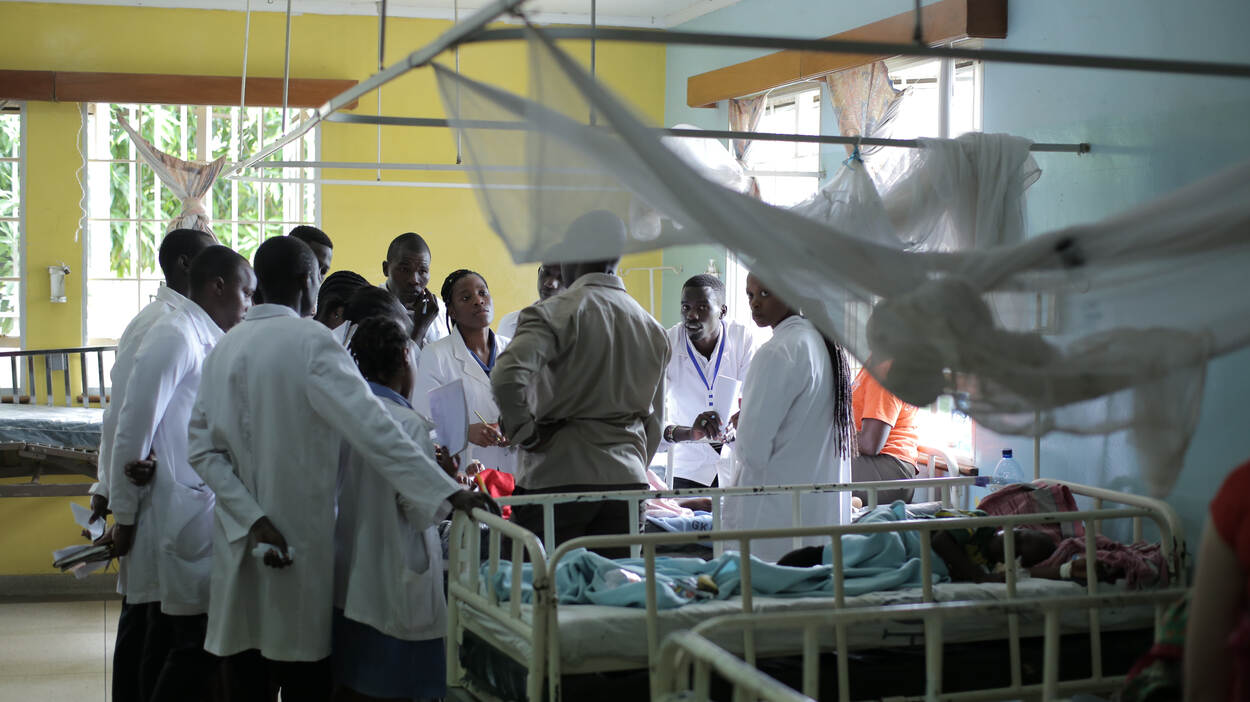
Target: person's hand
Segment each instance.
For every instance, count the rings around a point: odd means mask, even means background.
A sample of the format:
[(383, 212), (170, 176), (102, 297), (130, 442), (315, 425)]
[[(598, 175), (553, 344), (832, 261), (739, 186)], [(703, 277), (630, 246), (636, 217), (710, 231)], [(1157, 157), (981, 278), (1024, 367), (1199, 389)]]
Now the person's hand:
[(717, 439), (722, 437), (722, 421), (718, 413), (714, 410), (708, 410), (699, 415), (694, 421), (691, 427), (691, 440), (700, 440), (708, 438)]
[(469, 441), (476, 445), (484, 447), (506, 446), (510, 443), (499, 430), (497, 425), (482, 423), (469, 424), (468, 431), (468, 437)]
[(90, 505), (92, 512), (87, 524), (91, 524), (100, 519), (104, 519), (109, 512), (108, 505), (108, 498), (97, 494), (91, 496)]
[(154, 476), (157, 465), (156, 457), (153, 450), (146, 459), (131, 461), (125, 464), (124, 471), (125, 474), (132, 484), (141, 487), (145, 486), (150, 483)]
[(132, 548), (134, 543), (136, 531), (136, 525), (128, 525), (115, 523), (111, 532), (111, 539), (113, 546), (113, 553), (114, 557), (121, 557), (127, 555)]
[(422, 288), (414, 301), (413, 308), (414, 333), (419, 332), (423, 335), (438, 314), (439, 307), (435, 296), (426, 288)]
[(451, 456), (445, 447), (435, 445), (435, 458), (436, 462), (444, 471), (448, 475), (453, 478), (457, 478), (459, 471), (460, 460), (458, 456)]
[(277, 551), (270, 548), (263, 558), (264, 565), (274, 568), (285, 568), (293, 562), (289, 554), (289, 547), (284, 537), (268, 517), (261, 516), (250, 528), (249, 534), (257, 544), (268, 544), (276, 547)]
[(470, 515), (473, 509), (485, 509), (497, 516), (502, 516), (501, 508), (492, 497), (480, 491), (474, 492), (461, 489), (447, 498), (453, 508), (464, 512)]

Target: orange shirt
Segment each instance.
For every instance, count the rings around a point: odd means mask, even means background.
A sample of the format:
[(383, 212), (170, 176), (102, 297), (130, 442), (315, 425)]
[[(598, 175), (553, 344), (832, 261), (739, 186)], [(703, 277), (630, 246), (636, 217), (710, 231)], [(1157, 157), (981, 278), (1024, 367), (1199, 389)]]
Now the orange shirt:
[(854, 382), (852, 391), (853, 417), (857, 431), (861, 430), (864, 418), (876, 419), (891, 426), (881, 453), (892, 456), (913, 465), (917, 465), (917, 446), (919, 434), (915, 419), (917, 407), (906, 403), (886, 390), (865, 370), (861, 369)]

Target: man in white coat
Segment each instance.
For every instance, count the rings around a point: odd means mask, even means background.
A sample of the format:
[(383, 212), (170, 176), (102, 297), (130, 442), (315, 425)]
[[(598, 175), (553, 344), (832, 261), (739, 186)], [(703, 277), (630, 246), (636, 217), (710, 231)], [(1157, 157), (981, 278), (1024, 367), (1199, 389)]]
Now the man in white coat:
[[(104, 518), (109, 509), (109, 468), (118, 412), (124, 400), (126, 386), (134, 366), (134, 357), (151, 327), (186, 299), (189, 287), (190, 262), (204, 249), (216, 243), (212, 235), (198, 230), (178, 229), (165, 235), (158, 251), (158, 261), (165, 278), (165, 285), (159, 287), (153, 301), (142, 309), (128, 324), (119, 339), (111, 373), (111, 400), (103, 415), (100, 447), (98, 453), (98, 482), (91, 487), (92, 521)], [(155, 613), (158, 596), (155, 566), (155, 541), (153, 532), (140, 536), (129, 557), (119, 560), (118, 592), (123, 595), (114, 650), (112, 689), (114, 699), (143, 699), (143, 689), (153, 688), (158, 667), (142, 684), (140, 671), (149, 614)], [(112, 540), (113, 533), (109, 533), (102, 540)]]
[[(160, 611), (149, 622), (145, 658), (158, 673), (154, 688), (144, 697), (150, 701), (204, 699), (217, 669), (217, 661), (203, 650), (208, 607), (213, 495), (191, 468), (187, 454), (187, 427), (199, 384), (203, 360), (226, 331), (241, 321), (249, 306), (257, 281), (245, 259), (225, 246), (209, 246), (191, 262), (189, 298), (151, 327), (133, 361), (143, 372), (131, 374), (119, 412), (109, 472), (115, 521), (114, 542), (117, 555), (124, 556), (134, 541), (135, 530), (151, 530), (155, 536)], [(150, 482), (150, 499), (140, 502), (138, 484)], [(142, 474), (145, 467), (152, 467), (154, 475)], [(155, 465), (142, 459), (155, 455)]]
[[(841, 351), (833, 346), (833, 354), (821, 333), (752, 275), (747, 278), (747, 294), (756, 325), (773, 327), (773, 336), (756, 351), (744, 387), (734, 450), (739, 469), (736, 486), (797, 485), (851, 481), (849, 456), (852, 444), (849, 378)], [(764, 529), (849, 523), (850, 492), (837, 494), (811, 494), (800, 499), (800, 515), (794, 515), (790, 495), (749, 496), (726, 498), (722, 524), (729, 529)], [(793, 548), (791, 539), (753, 540), (751, 554), (773, 562)], [(804, 545), (818, 545), (822, 539), (807, 539)]]
[(329, 699), (331, 682), (329, 665), (334, 579), (334, 505), (341, 441), (346, 440), (413, 508), (408, 512), (423, 521), (434, 521), (452, 508), (470, 510), (476, 507), (499, 509), (489, 498), (463, 491), (401, 428), (371, 392), (346, 351), (323, 325), (313, 321), (319, 279), (315, 257), (305, 244), (292, 237), (274, 237), (259, 246), (254, 262), (264, 303), (251, 308), (244, 321), (228, 333), (207, 358), (189, 430), (191, 464), (216, 494), (213, 534), (213, 567), (206, 650), (225, 657), (231, 700), (271, 699), (274, 689), (288, 702)]
[[(667, 331), (671, 355), (666, 371), (666, 403), (664, 439), (672, 456), (673, 475), (672, 488), (714, 487), (718, 485), (717, 466), (721, 449), (721, 443), (705, 443), (707, 439), (719, 440), (730, 416), (722, 417), (714, 406), (714, 395), (727, 391), (717, 383), (737, 386), (745, 379), (755, 352), (755, 346), (751, 332), (738, 322), (726, 321), (725, 286), (716, 276), (702, 274), (691, 277), (682, 287), (681, 321)], [(736, 408), (737, 397), (731, 397), (729, 407)]]
[[(538, 291), (539, 299), (533, 303), (535, 305), (554, 296), (560, 292), (562, 288), (560, 277), (560, 264), (554, 263), (542, 263), (538, 269)], [(519, 317), (521, 310), (516, 310), (504, 316), (499, 322), (497, 334), (506, 339), (511, 339), (515, 334)]]
[(421, 348), (436, 340), (447, 336), (449, 331), (437, 296), (428, 290), (432, 259), (430, 248), (421, 236), (411, 231), (397, 236), (389, 245), (382, 267), (386, 280), (381, 286), (396, 296), (407, 311), (412, 321), (413, 338)]

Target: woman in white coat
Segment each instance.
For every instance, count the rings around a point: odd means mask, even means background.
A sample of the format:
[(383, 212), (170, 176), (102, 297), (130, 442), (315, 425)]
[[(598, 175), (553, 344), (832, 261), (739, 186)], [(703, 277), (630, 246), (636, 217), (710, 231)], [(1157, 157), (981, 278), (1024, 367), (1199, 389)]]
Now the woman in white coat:
[(430, 416), (429, 392), (458, 379), (462, 381), (470, 418), (468, 436), (470, 444), (463, 462), (478, 460), (487, 468), (494, 468), (510, 474), (515, 473), (516, 455), (498, 428), (499, 411), (491, 388), (490, 373), (499, 354), (503, 352), (508, 340), (495, 334), (489, 329), (493, 318), (493, 304), (487, 284), (482, 276), (472, 271), (461, 269), (448, 275), (441, 288), (441, 295), (451, 330), (450, 334), (429, 344), (422, 350), (413, 402), (414, 408), (426, 416)]
[[(755, 324), (773, 327), (773, 337), (758, 349), (744, 383), (734, 453), (739, 466), (736, 486), (800, 485), (851, 481), (850, 456), (854, 446), (849, 372), (844, 351), (830, 342), (809, 322), (752, 276), (747, 277), (747, 294)], [(726, 498), (723, 525), (732, 529), (766, 529), (838, 524), (850, 521), (850, 492), (806, 495), (800, 501), (800, 514), (796, 520), (790, 495)], [(794, 547), (791, 539), (755, 540), (751, 554), (773, 562)], [(802, 545), (824, 544), (828, 539), (807, 539)]]
[[(447, 608), (443, 592), (441, 547), (435, 523), (418, 515), (387, 481), (365, 466), (363, 457), (349, 449), (348, 469), (342, 473), (336, 527), (334, 639), (332, 657), (338, 700), (443, 698), (446, 694), (444, 640)], [(350, 350), (369, 386), (401, 428), (431, 457), (435, 455), (428, 424), (406, 401), (416, 375), (407, 355), (408, 333), (393, 320), (375, 316), (361, 322), (350, 343)]]

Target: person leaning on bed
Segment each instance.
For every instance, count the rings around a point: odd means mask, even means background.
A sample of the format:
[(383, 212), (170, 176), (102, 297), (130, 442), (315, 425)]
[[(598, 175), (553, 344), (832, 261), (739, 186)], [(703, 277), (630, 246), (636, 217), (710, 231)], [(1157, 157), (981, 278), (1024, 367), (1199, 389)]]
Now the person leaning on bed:
[[(519, 449), (516, 494), (647, 489), (646, 469), (660, 444), (664, 395), (663, 374), (670, 355), (665, 331), (626, 291), (622, 280), (615, 275), (620, 255), (606, 260), (560, 263), (565, 292), (521, 311), (515, 336), (498, 358), (490, 379), (500, 413), (501, 431)], [(623, 500), (560, 505), (555, 508), (557, 544), (583, 535), (628, 533), (628, 505)], [(624, 223), (611, 212), (593, 211), (578, 218), (570, 227), (569, 242), (600, 241), (600, 250), (620, 251), (625, 237)], [(513, 522), (541, 536), (543, 523), (541, 506), (514, 506)], [(598, 550), (606, 557), (628, 554), (628, 548)]]

